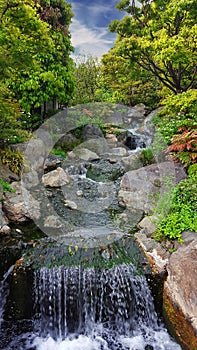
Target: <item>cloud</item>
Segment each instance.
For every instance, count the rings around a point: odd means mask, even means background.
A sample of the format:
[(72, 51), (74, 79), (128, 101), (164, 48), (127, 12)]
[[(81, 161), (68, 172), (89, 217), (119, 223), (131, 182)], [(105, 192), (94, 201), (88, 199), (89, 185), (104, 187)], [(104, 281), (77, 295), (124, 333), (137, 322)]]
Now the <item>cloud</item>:
[(74, 14), (74, 18), (72, 23), (70, 27), (72, 44), (75, 48), (75, 55), (79, 52), (88, 53), (96, 56), (100, 58), (103, 54), (108, 52), (108, 50), (112, 47), (116, 37), (116, 34), (108, 32), (108, 26), (112, 19), (119, 19), (123, 17), (123, 13), (119, 12), (115, 7), (115, 5), (119, 0), (97, 0), (93, 3), (92, 0), (83, 0), (83, 4), (80, 0), (71, 0), (72, 7)]
[(111, 35), (105, 27), (97, 27), (91, 28), (86, 25), (81, 23), (78, 19), (73, 19), (72, 25), (70, 26), (71, 36), (72, 45), (77, 49), (76, 51), (84, 52), (87, 53), (91, 54), (100, 58), (103, 54), (107, 52), (112, 46), (114, 41), (114, 35)]

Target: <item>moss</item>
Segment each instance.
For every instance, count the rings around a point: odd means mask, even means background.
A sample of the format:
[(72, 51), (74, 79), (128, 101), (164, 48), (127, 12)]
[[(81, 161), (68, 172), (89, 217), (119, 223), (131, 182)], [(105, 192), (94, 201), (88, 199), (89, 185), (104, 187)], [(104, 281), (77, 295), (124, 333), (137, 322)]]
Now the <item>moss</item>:
[(169, 331), (177, 340), (181, 345), (183, 350), (196, 350), (197, 348), (197, 338), (193, 328), (191, 324), (185, 317), (178, 307), (177, 307), (171, 302), (169, 297), (166, 292), (167, 291), (164, 291), (163, 300), (164, 301), (163, 306), (163, 312), (167, 327), (168, 327)]

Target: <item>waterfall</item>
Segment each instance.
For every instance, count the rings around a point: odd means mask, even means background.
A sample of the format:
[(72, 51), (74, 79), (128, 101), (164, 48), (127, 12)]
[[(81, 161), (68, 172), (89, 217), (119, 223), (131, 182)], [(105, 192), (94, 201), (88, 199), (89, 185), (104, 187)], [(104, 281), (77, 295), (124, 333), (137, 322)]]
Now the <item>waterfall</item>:
[(6, 303), (7, 298), (9, 291), (9, 286), (7, 282), (7, 280), (8, 276), (12, 273), (14, 266), (11, 266), (5, 274), (4, 273), (3, 279), (4, 280), (0, 281), (0, 327), (3, 320), (3, 317), (4, 307)]
[(133, 264), (123, 264), (109, 269), (100, 270), (93, 268), (89, 268), (85, 269), (81, 266), (74, 266), (68, 267), (62, 266), (49, 269), (45, 267), (35, 272), (35, 306), (36, 316), (38, 323), (39, 335), (34, 342), (39, 350), (46, 349), (71, 349), (75, 350), (80, 349), (89, 350), (142, 350), (140, 349), (177, 350), (181, 348), (171, 340), (167, 332), (163, 326), (159, 324), (152, 297), (145, 277), (138, 275)]

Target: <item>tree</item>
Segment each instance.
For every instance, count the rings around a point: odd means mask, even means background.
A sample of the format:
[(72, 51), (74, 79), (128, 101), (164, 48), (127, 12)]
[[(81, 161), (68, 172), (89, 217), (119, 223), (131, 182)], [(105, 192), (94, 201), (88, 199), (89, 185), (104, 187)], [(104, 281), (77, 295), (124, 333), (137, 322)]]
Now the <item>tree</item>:
[(197, 11), (196, 0), (156, 0), (152, 1), (146, 0), (137, 1), (141, 6), (136, 6), (135, 1), (125, 0), (121, 0), (117, 6), (118, 9), (126, 11), (129, 14), (121, 20), (112, 21), (109, 27), (112, 32), (117, 32), (117, 39), (115, 46), (121, 56), (129, 59), (132, 64), (136, 63), (138, 67), (150, 72), (166, 87), (175, 94), (178, 94), (192, 88), (197, 88), (197, 53), (196, 49), (197, 41), (197, 27), (196, 23)]
[(91, 55), (80, 54), (76, 57), (75, 62), (74, 70), (75, 87), (75, 91), (72, 101), (71, 99), (71, 104), (74, 104), (73, 105), (86, 103), (93, 102), (97, 101), (96, 92), (98, 88), (98, 78), (100, 70), (100, 68), (98, 58)]
[(107, 54), (103, 55), (101, 62), (101, 70), (99, 78), (99, 90), (97, 94), (101, 91), (104, 100), (107, 99), (111, 102), (120, 102), (126, 105), (134, 105), (142, 102), (149, 106), (153, 108), (156, 107), (159, 101), (158, 90), (160, 89), (160, 85), (152, 75), (148, 72), (141, 68), (131, 66), (129, 59), (121, 56), (115, 46)]
[(4, 145), (17, 137), (20, 124), (18, 120), (20, 116), (20, 107), (17, 101), (15, 92), (11, 85), (16, 81), (19, 76), (19, 72), (38, 69), (40, 64), (36, 58), (37, 53), (41, 51), (46, 53), (49, 47), (53, 44), (49, 34), (49, 30), (48, 25), (40, 20), (36, 12), (35, 3), (31, 0), (25, 2), (21, 0), (0, 0), (0, 76), (0, 125), (1, 129), (0, 138), (0, 142), (1, 146)]
[[(46, 102), (56, 100), (60, 103), (67, 104), (73, 92), (72, 63), (70, 56), (72, 49), (68, 27), (72, 18), (71, 5), (62, 0), (44, 0), (36, 2), (36, 6), (34, 6), (35, 16), (40, 23), (48, 29), (48, 41), (47, 50), (37, 48), (35, 55), (36, 66), (35, 64), (29, 69), (18, 70), (10, 81), (10, 85), (14, 93), (22, 108), (27, 112), (33, 112), (34, 110), (42, 105), (46, 106)], [(22, 30), (26, 35), (26, 30), (21, 23)], [(20, 14), (19, 9), (17, 9), (17, 18)], [(13, 11), (11, 16), (15, 18)], [(46, 112), (46, 109), (44, 109), (44, 116)], [(23, 14), (22, 21), (24, 16)]]

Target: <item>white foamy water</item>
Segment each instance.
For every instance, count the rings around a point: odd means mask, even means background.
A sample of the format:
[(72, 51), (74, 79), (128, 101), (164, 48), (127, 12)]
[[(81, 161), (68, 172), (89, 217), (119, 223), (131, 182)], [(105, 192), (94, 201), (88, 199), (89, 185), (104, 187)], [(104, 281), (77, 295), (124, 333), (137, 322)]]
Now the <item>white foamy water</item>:
[(63, 341), (56, 341), (50, 337), (48, 339), (36, 338), (34, 342), (35, 347), (36, 346), (37, 350), (89, 350), (101, 350), (99, 349), (106, 350), (110, 350), (107, 345), (106, 341), (101, 338), (95, 339), (93, 340), (86, 336), (82, 335), (81, 335), (77, 338), (72, 340), (68, 339), (67, 339)]
[(149, 329), (146, 330), (147, 334), (135, 334), (131, 337), (119, 336), (115, 339), (109, 339), (109, 342), (104, 339), (99, 335), (92, 338), (88, 336), (81, 335), (74, 339), (66, 339), (63, 341), (55, 341), (52, 337), (45, 338), (37, 337), (34, 341), (34, 345), (37, 350), (145, 350), (148, 345), (152, 347), (153, 350), (181, 350), (181, 347), (173, 341), (165, 329), (166, 328), (156, 331)]
[(9, 275), (12, 273), (14, 266), (11, 266), (8, 271), (4, 274), (3, 279), (4, 280), (0, 281), (0, 326), (3, 320), (3, 316), (4, 308), (7, 298), (9, 291), (8, 285), (6, 281)]

